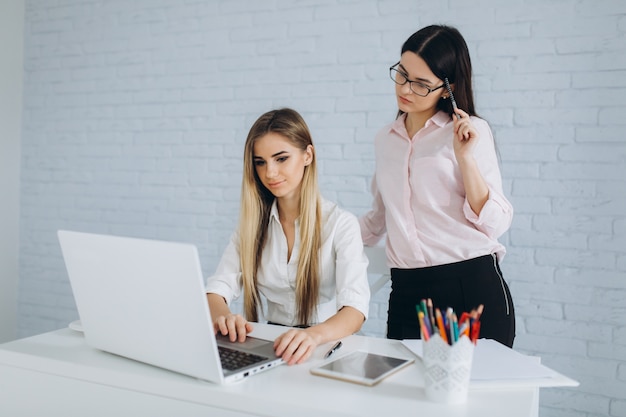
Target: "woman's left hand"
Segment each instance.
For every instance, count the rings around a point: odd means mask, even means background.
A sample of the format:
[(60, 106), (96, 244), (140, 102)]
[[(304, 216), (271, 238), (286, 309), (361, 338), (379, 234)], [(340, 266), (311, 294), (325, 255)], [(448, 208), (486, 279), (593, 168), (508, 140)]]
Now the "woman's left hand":
[(469, 114), (460, 109), (456, 109), (456, 113), (453, 117), (454, 121), (454, 139), (453, 143), (455, 155), (458, 160), (470, 155), (475, 145), (479, 138), (478, 132), (472, 123)]
[(291, 329), (277, 338), (274, 343), (274, 348), (276, 355), (282, 357), (285, 362), (289, 365), (298, 364), (302, 363), (308, 359), (318, 345), (316, 338), (312, 333), (307, 331), (308, 329), (303, 330), (299, 329)]

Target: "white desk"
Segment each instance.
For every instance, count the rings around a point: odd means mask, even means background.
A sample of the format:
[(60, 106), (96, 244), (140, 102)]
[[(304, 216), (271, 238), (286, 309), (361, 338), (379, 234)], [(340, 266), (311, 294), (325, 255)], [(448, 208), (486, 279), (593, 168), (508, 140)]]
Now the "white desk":
[[(68, 328), (0, 345), (0, 416), (127, 416), (182, 416), (216, 415), (228, 417), (253, 416), (375, 416), (421, 414), (470, 417), (507, 416), (537, 416), (537, 394), (539, 386), (576, 386), (576, 382), (557, 373), (548, 381), (529, 381), (525, 383), (470, 386), (468, 402), (462, 405), (448, 406), (432, 403), (426, 400), (423, 387), (423, 367), (420, 360), (374, 387), (368, 387), (311, 375), (309, 369), (323, 361), (322, 357), (327, 345), (321, 347), (307, 363), (290, 367), (285, 365), (251, 377), (234, 385), (220, 386), (95, 350), (85, 345), (82, 334)], [(357, 349), (408, 357), (413, 355), (398, 341), (354, 335), (344, 339), (343, 352)], [(286, 329), (281, 327), (256, 324), (255, 336), (271, 339)]]

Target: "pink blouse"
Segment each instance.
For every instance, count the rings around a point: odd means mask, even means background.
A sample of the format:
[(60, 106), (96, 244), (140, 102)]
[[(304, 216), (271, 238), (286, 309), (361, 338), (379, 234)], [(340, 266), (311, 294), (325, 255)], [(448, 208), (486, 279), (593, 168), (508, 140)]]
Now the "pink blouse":
[(375, 138), (375, 155), (376, 167), (371, 186), (373, 197), (372, 209), (359, 219), (363, 241), (367, 245), (374, 245), (386, 234), (387, 262), (390, 267), (403, 268), (417, 268), (452, 263), (494, 253), (501, 259), (505, 253), (505, 247), (496, 240), (511, 226), (513, 207), (503, 194), (501, 177), (492, 133), (486, 121), (472, 116), (472, 122), (480, 134), (473, 154), (489, 189), (489, 198), (478, 216), (470, 207), (466, 198), (462, 177), (453, 150), (453, 123), (450, 115), (440, 111), (431, 118), (413, 138), (409, 138), (403, 116), (379, 131)]

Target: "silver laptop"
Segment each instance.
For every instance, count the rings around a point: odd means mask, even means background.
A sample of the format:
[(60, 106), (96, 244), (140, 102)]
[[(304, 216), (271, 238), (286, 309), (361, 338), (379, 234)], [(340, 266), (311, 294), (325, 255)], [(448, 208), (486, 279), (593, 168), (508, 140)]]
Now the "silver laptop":
[[(230, 342), (225, 337), (215, 336), (204, 288), (203, 277), (196, 246), (189, 244), (60, 230), (58, 236), (86, 342), (89, 346), (118, 355), (219, 384), (229, 383), (277, 366), (284, 362), (274, 354), (273, 342), (249, 337), (244, 343)], [(220, 354), (235, 358), (220, 360)]]

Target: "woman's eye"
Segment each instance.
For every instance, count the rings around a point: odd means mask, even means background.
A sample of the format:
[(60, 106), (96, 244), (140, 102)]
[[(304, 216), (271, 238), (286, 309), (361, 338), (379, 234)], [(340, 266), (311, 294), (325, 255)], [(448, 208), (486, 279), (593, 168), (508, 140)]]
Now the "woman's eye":
[(285, 156), (277, 158), (277, 161), (280, 162), (285, 162), (288, 158), (288, 156)]
[(255, 160), (254, 163), (255, 166), (263, 166), (265, 163), (265, 161), (261, 160)]

